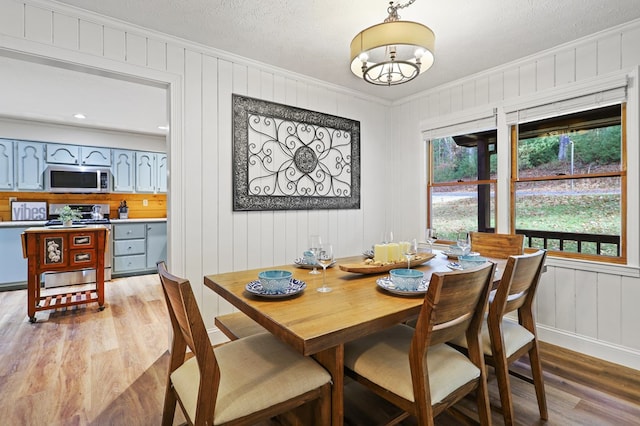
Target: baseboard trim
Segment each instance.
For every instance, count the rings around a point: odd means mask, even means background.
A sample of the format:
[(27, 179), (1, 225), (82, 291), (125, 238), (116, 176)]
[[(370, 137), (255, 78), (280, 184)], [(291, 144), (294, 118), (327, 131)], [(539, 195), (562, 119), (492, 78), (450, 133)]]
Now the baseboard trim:
[(640, 351), (600, 341), (588, 337), (573, 334), (546, 326), (537, 324), (538, 340), (590, 356), (640, 371)]
[(230, 340), (222, 331), (217, 328), (212, 328), (207, 330), (211, 343), (214, 345), (222, 343), (227, 342)]

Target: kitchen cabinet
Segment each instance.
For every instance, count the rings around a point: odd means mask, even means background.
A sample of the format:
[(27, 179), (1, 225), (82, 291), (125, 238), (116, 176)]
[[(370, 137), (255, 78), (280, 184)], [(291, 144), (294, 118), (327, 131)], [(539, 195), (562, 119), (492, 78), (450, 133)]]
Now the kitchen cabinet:
[(166, 260), (167, 246), (167, 232), (166, 221), (155, 221), (151, 222), (121, 223), (113, 223), (113, 259), (112, 266), (114, 275), (122, 276), (156, 272), (156, 263), (160, 260)]
[(134, 192), (135, 188), (135, 151), (127, 150), (114, 149), (113, 152), (112, 172), (113, 178), (113, 192)]
[(136, 192), (151, 192), (155, 193), (162, 192), (166, 192), (167, 188), (167, 155), (163, 153), (146, 152), (138, 151), (135, 153), (136, 159), (136, 165), (135, 169), (136, 181)]
[[(100, 310), (104, 309), (104, 261), (107, 236), (107, 228), (101, 225), (89, 226), (81, 229), (70, 227), (54, 229), (43, 227), (33, 227), (26, 229), (21, 236), (23, 256), (28, 259), (27, 287), (27, 310), (30, 322), (36, 322), (35, 312), (94, 303), (98, 303)], [(62, 272), (81, 270), (96, 269), (96, 279), (95, 288), (76, 291), (67, 291), (55, 294), (47, 293), (42, 296), (40, 278), (42, 273), (51, 271)]]
[(13, 163), (14, 165), (14, 145), (12, 140), (0, 139), (0, 190), (13, 190), (15, 187), (14, 180), (15, 182)]
[(113, 274), (118, 274), (144, 271), (146, 268), (146, 225), (143, 223), (135, 223), (133, 224), (114, 224), (113, 227)]
[(135, 170), (136, 176), (136, 192), (155, 192), (156, 188), (156, 154), (148, 152), (139, 152), (141, 151), (135, 153), (136, 161), (136, 166)]
[(157, 185), (157, 192), (164, 193), (168, 192), (167, 191), (167, 154), (158, 153), (156, 154), (157, 162), (157, 174), (156, 179)]
[(27, 274), (27, 260), (23, 256), (21, 245), (21, 235), (29, 226), (22, 227), (12, 227), (0, 228), (0, 272), (0, 290), (22, 288), (26, 288)]
[(15, 160), (15, 166), (17, 170), (17, 176), (16, 185), (18, 190), (22, 190), (39, 191), (43, 190), (43, 174), (45, 166), (45, 151), (44, 144), (39, 142), (23, 141), (17, 141), (17, 152)]
[(58, 144), (47, 144), (46, 162), (54, 164), (66, 164), (88, 166), (111, 166), (111, 150), (107, 148), (74, 145)]
[(147, 260), (146, 265), (147, 269), (151, 269), (155, 270), (157, 262), (162, 260), (166, 262), (167, 254), (167, 226), (166, 222), (155, 222), (146, 224), (146, 246)]

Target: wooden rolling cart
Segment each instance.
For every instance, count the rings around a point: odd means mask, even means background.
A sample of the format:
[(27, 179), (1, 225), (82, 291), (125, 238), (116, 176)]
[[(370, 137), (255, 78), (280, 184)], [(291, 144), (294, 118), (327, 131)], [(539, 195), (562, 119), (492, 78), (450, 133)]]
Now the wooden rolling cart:
[[(100, 311), (104, 309), (104, 259), (108, 229), (102, 225), (86, 225), (81, 227), (34, 227), (26, 229), (22, 234), (22, 240), (23, 256), (28, 259), (28, 314), (30, 323), (36, 321), (35, 312), (91, 303), (98, 303)], [(58, 272), (79, 270), (84, 269), (96, 269), (96, 284), (94, 288), (87, 290), (61, 292), (54, 294), (41, 295), (41, 274), (45, 272)], [(72, 287), (66, 287), (67, 291)]]

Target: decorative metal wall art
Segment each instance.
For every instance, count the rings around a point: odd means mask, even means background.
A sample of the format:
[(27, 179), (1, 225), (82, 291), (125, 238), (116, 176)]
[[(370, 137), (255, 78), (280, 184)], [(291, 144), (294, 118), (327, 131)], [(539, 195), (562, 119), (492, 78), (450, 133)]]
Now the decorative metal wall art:
[(264, 210), (341, 209), (360, 209), (360, 122), (276, 103), (255, 99), (234, 94), (232, 98), (233, 108), (233, 176), (234, 194), (233, 211)]

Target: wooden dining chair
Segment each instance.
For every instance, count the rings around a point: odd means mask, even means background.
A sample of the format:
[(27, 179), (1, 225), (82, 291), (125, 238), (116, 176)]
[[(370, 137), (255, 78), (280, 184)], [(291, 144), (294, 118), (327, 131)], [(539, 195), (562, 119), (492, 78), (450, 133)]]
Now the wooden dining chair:
[[(415, 328), (400, 324), (344, 345), (345, 374), (402, 409), (403, 413), (387, 424), (396, 424), (410, 415), (414, 415), (420, 425), (433, 425), (435, 417), (468, 394), (475, 390), (480, 423), (484, 425), (490, 424), (489, 402), (484, 363), (480, 346), (480, 331), (496, 265), (489, 261), (485, 266), (465, 271), (433, 274)], [(469, 355), (465, 355), (445, 343), (459, 334), (464, 335), (471, 342)]]
[[(319, 425), (329, 424), (331, 416), (330, 374), (312, 359), (301, 355), (268, 333), (262, 333), (218, 346), (212, 347), (189, 281), (172, 275), (167, 270), (164, 262), (159, 262), (157, 266), (166, 300), (173, 331), (170, 365), (166, 388), (162, 422), (163, 426), (172, 426), (177, 401), (181, 407), (190, 425), (248, 425), (258, 423), (307, 403), (313, 404), (313, 417)], [(185, 357), (187, 346), (195, 356)]]
[(505, 259), (512, 255), (520, 255), (524, 253), (524, 235), (520, 234), (502, 234), (496, 233), (470, 232), (471, 250), (477, 252), (486, 257)]
[[(509, 376), (510, 373), (534, 385), (541, 419), (547, 420), (548, 416), (541, 363), (539, 355), (537, 335), (533, 307), (534, 299), (546, 257), (546, 250), (540, 250), (535, 253), (509, 257), (501, 280), (495, 292), (490, 298), (488, 314), (482, 329), (482, 346), (486, 363), (494, 367), (497, 379), (505, 425), (514, 425), (514, 417)], [(510, 372), (508, 367), (528, 352), (532, 378)], [(459, 336), (450, 343), (465, 352), (469, 346), (463, 336)], [(518, 322), (504, 317), (512, 311), (517, 311)]]

